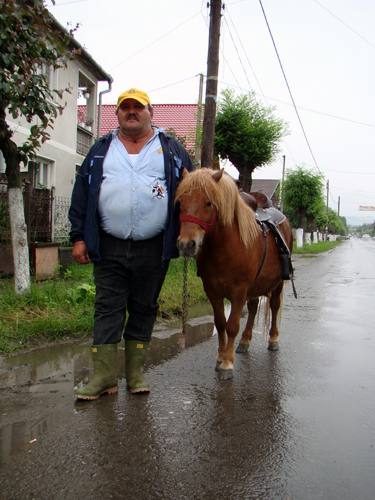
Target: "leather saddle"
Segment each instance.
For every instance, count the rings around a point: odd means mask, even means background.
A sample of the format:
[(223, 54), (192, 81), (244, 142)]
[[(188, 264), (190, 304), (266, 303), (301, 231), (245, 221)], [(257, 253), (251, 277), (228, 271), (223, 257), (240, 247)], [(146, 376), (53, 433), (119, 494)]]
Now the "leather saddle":
[[(284, 214), (275, 207), (270, 199), (264, 194), (259, 192), (247, 193), (241, 190), (239, 193), (244, 202), (254, 210), (257, 221), (261, 227), (264, 235), (266, 238), (266, 232), (270, 230), (273, 232), (276, 244), (278, 249), (283, 280), (290, 280), (293, 282), (293, 269), (291, 259), (291, 254), (288, 246), (283, 236), (280, 231), (279, 226), (286, 218)], [(293, 290), (295, 297), (297, 297), (295, 289), (293, 284)]]

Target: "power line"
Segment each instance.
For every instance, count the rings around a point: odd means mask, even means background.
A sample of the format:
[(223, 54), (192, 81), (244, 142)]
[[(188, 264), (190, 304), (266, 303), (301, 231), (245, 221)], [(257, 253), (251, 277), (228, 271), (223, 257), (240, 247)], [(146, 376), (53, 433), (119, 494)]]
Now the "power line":
[[(372, 124), (358, 121), (347, 118), (341, 117), (331, 114), (309, 108), (302, 106), (299, 105), (298, 108), (302, 110), (307, 111), (314, 113), (344, 121), (345, 121), (356, 124), (370, 127), (375, 128), (375, 124)], [(268, 99), (290, 106), (290, 103), (272, 97), (268, 97)]]
[[(310, 112), (331, 118), (338, 119), (336, 120), (346, 121), (351, 123), (368, 127), (375, 128), (375, 124), (367, 123), (331, 114), (309, 108), (299, 105), (298, 104), (298, 109)], [(265, 96), (262, 92), (262, 96), (268, 105), (267, 99), (275, 102), (283, 104), (289, 106), (294, 106), (289, 102), (285, 101), (269, 96)], [(236, 88), (243, 90), (242, 87), (233, 85), (233, 84), (220, 80), (220, 83), (224, 84), (229, 87)]]
[[(268, 103), (261, 86), (259, 82), (248, 57), (246, 51), (239, 35), (237, 31), (234, 23), (227, 8), (226, 7), (224, 17), (225, 23), (228, 28), (229, 33), (236, 51), (241, 65), (251, 91), (256, 94), (252, 87), (238, 49), (227, 20), (225, 15), (228, 15), (230, 20), (238, 39), (244, 54), (252, 72), (257, 83), (264, 100), (268, 107)], [(236, 76), (233, 72), (229, 64), (227, 64), (240, 90), (243, 91), (236, 78)], [(284, 145), (289, 152), (291, 156), (293, 156), (287, 144), (283, 141)], [(280, 162), (283, 163), (282, 158), (279, 158)], [(234, 85), (226, 84), (233, 88)], [(225, 56), (223, 55), (224, 60), (227, 63)]]
[(113, 71), (113, 69), (117, 68), (132, 58), (145, 50), (170, 34), (176, 30), (196, 17), (201, 14), (201, 11), (200, 11), (194, 15), (178, 25), (166, 33), (156, 39), (136, 52), (132, 54), (132, 55), (121, 61), (110, 69), (109, 71)]
[(340, 170), (324, 169), (325, 171), (332, 172), (347, 174), (362, 175), (375, 175), (375, 172), (349, 172)]
[[(237, 31), (234, 23), (227, 8), (225, 12), (228, 15), (235, 32), (240, 43), (243, 51), (245, 55), (247, 61), (255, 79), (257, 84), (264, 99), (267, 105), (268, 105), (267, 100), (264, 94), (261, 86), (256, 75), (243, 44), (241, 39)], [(247, 78), (247, 75), (245, 69), (244, 70), (245, 74)], [(252, 88), (250, 85), (249, 83), (250, 88)], [(226, 24), (227, 22), (225, 18)], [(229, 30), (229, 25), (228, 28)]]
[[(243, 89), (238, 81), (236, 76), (226, 58), (224, 53), (222, 49), (220, 47), (220, 53), (224, 61), (224, 62), (228, 67), (238, 87), (234, 87), (239, 89), (242, 91), (243, 91)], [(208, 30), (209, 26), (208, 19), (204, 19), (206, 24)], [(228, 85), (233, 87), (235, 86), (232, 85)], [(249, 85), (250, 87), (251, 89), (251, 85)], [(221, 82), (224, 83), (226, 82)]]
[(198, 75), (194, 75), (189, 77), (188, 77), (182, 80), (169, 84), (155, 89), (149, 90), (146, 92), (149, 93), (161, 90), (172, 86), (177, 85), (184, 82), (197, 77)]
[(226, 19), (226, 16), (224, 16), (224, 20), (226, 24), (231, 38), (234, 46), (237, 53), (238, 58), (241, 66), (244, 72), (246, 79), (251, 90), (252, 90), (252, 87), (250, 82), (246, 71), (244, 66), (238, 49), (234, 40), (228, 23)]
[(309, 142), (305, 131), (293, 97), (283, 66), (276, 46), (269, 24), (263, 7), (262, 0), (259, 0), (260, 5), (263, 13), (268, 30), (275, 50), (286, 84), (291, 99), (299, 122), (304, 136), (312, 157), (314, 161), (316, 167), (321, 174), (321, 172), (318, 165)]
[(65, 3), (54, 4), (50, 3), (52, 4), (47, 8), (56, 7), (72, 4), (80, 3), (88, 1), (89, 0), (70, 0), (72, 1), (63, 2)]
[(370, 42), (360, 34), (343, 21), (337, 16), (319, 2), (316, 0), (312, 0), (317, 4), (332, 16), (350, 30), (368, 44), (374, 48), (375, 48), (375, 45)]

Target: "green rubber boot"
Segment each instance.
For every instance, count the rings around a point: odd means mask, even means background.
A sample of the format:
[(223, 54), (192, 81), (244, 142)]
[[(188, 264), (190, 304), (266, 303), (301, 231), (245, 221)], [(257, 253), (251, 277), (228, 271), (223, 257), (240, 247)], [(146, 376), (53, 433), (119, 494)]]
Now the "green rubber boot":
[(94, 374), (92, 379), (88, 384), (81, 388), (76, 389), (75, 394), (76, 399), (91, 400), (97, 399), (101, 395), (105, 393), (111, 394), (117, 392), (118, 388), (116, 375), (117, 357), (117, 344), (110, 344), (106, 345), (93, 345), (92, 348), (94, 367)]
[(149, 344), (149, 342), (144, 342), (125, 340), (125, 370), (127, 382), (127, 385), (131, 393), (141, 393), (150, 392), (150, 388), (149, 385), (145, 379), (143, 372), (143, 367)]

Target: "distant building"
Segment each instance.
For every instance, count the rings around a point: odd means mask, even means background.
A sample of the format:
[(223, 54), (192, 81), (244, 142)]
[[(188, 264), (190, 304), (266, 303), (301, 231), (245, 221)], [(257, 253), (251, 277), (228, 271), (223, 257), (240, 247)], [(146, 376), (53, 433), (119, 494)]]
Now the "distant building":
[(277, 188), (279, 187), (280, 181), (278, 180), (273, 180), (253, 179), (252, 182), (251, 192), (259, 192), (265, 195), (272, 200), (273, 204), (277, 206), (279, 205), (279, 200), (276, 194)]
[[(94, 144), (97, 128), (97, 105), (99, 93), (98, 88), (98, 82), (108, 82), (108, 91), (111, 87), (112, 79), (80, 44), (73, 36), (70, 41), (70, 48), (77, 51), (77, 58), (68, 62), (67, 68), (62, 68), (55, 71), (50, 67), (44, 67), (39, 70), (44, 73), (51, 88), (61, 89), (70, 87), (71, 93), (64, 93), (62, 101), (66, 106), (62, 115), (56, 118), (52, 129), (48, 129), (51, 139), (42, 144), (37, 153), (36, 158), (29, 162), (27, 168), (21, 168), (23, 178), (28, 180), (34, 188), (54, 188), (54, 195), (60, 197), (70, 197), (75, 178), (76, 172), (90, 148)], [(29, 136), (31, 124), (22, 116), (15, 119), (9, 114), (6, 119), (10, 127), (14, 132), (13, 139), (17, 145), (23, 144)], [(51, 15), (54, 29), (67, 33), (66, 29)], [(83, 114), (78, 113), (78, 100), (86, 102), (83, 107), (85, 111), (83, 120)], [(5, 163), (0, 152), (0, 174), (5, 173)], [(53, 100), (59, 102), (60, 98), (55, 95)]]

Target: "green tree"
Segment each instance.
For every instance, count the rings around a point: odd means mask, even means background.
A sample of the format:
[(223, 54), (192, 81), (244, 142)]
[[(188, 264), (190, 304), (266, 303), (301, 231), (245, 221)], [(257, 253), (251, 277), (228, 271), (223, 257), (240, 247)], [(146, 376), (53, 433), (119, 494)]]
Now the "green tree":
[(344, 230), (343, 235), (347, 235), (349, 233), (349, 229), (346, 218), (342, 216), (339, 216), (339, 218), (342, 223)]
[(342, 220), (333, 209), (329, 208), (328, 209), (328, 232), (331, 234), (340, 235), (344, 235), (346, 234), (346, 230), (345, 228)]
[[(59, 90), (51, 88), (47, 76), (47, 70), (55, 71), (66, 66), (67, 57), (73, 57), (73, 52), (68, 49), (70, 38), (67, 32), (63, 32), (57, 28), (44, 5), (44, 0), (0, 0), (0, 149), (5, 161), (8, 186), (9, 205), (14, 261), (15, 288), (17, 293), (29, 292), (30, 288), (30, 277), (27, 239), (22, 197), (20, 167), (22, 162), (26, 165), (29, 159), (33, 157), (42, 143), (49, 139), (47, 128), (53, 126), (54, 120), (63, 111), (64, 106), (61, 102), (64, 92), (70, 89)], [(31, 128), (28, 140), (19, 146), (12, 140), (13, 132), (6, 120), (8, 115), (15, 119), (22, 115)]]
[(273, 161), (279, 150), (279, 140), (287, 134), (286, 125), (281, 119), (276, 118), (273, 114), (275, 107), (263, 107), (256, 99), (253, 92), (235, 97), (234, 90), (224, 89), (218, 104), (218, 111), (216, 117), (214, 151), (223, 159), (229, 159), (239, 172), (239, 182), (244, 191), (251, 192), (252, 173), (255, 169)]
[(284, 210), (291, 222), (293, 226), (306, 229), (307, 223), (312, 227), (314, 224), (320, 228), (322, 224), (327, 222), (327, 218), (324, 219), (324, 214), (322, 208), (324, 204), (323, 190), (324, 184), (322, 174), (314, 174), (308, 170), (302, 167), (298, 167), (287, 174), (283, 189), (283, 202)]

